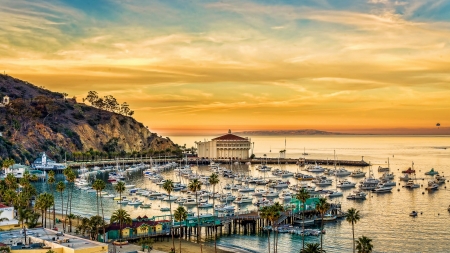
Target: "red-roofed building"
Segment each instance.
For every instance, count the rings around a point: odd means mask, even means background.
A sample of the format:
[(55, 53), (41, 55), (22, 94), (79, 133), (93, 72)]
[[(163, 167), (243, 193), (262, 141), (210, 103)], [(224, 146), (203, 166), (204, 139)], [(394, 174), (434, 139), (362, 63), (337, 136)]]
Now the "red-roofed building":
[(251, 139), (242, 137), (236, 135), (231, 133), (230, 129), (227, 134), (214, 138), (209, 141), (204, 141), (196, 142), (198, 151), (198, 157), (209, 158), (230, 159), (228, 158), (237, 159), (248, 159), (251, 146)]

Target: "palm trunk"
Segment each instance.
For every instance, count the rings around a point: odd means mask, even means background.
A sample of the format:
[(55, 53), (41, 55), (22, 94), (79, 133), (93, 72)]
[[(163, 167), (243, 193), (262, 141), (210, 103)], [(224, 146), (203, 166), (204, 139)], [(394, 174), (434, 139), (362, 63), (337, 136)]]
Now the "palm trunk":
[[(64, 211), (63, 206), (64, 208), (63, 198), (64, 200), (63, 195), (63, 194), (61, 191), (61, 199), (62, 203), (61, 210), (61, 214), (62, 218), (64, 215)], [(63, 231), (65, 234), (65, 222), (63, 222)]]
[(170, 214), (170, 222), (171, 220), (170, 229), (172, 238), (173, 250), (175, 253), (174, 235), (173, 232), (173, 220), (172, 213), (171, 202), (172, 204), (171, 197), (171, 193), (169, 190), (168, 195), (169, 193), (169, 198)]
[(197, 212), (197, 243), (199, 243), (200, 227), (199, 213), (199, 209), (198, 196), (197, 191), (195, 192), (196, 196)]
[(179, 228), (180, 226), (179, 240), (179, 247), (180, 253), (181, 253), (181, 235), (182, 229), (181, 222), (180, 220), (180, 224)]
[(352, 227), (353, 241), (352, 246), (353, 244), (353, 253), (355, 253), (355, 240), (354, 227), (354, 223), (352, 220)]
[(106, 242), (106, 234), (105, 227), (104, 212), (102, 202), (101, 191), (100, 194), (100, 201), (102, 213), (103, 229), (103, 242)]
[(119, 235), (120, 248), (122, 248), (122, 221), (120, 218), (119, 224), (120, 222), (119, 226), (120, 226), (119, 230), (120, 228)]
[(303, 204), (302, 220), (303, 221), (302, 226), (302, 231), (303, 229), (302, 234), (303, 232), (302, 239), (302, 249), (304, 249), (305, 237), (305, 233), (304, 235), (305, 231), (305, 201)]
[[(72, 204), (73, 192), (74, 184), (73, 182), (71, 186), (70, 197), (69, 214), (71, 214), (71, 210)], [(70, 216), (69, 218), (70, 232), (72, 232), (72, 222)]]
[(214, 241), (215, 253), (217, 253), (217, 229), (215, 221), (215, 215), (214, 211), (215, 205), (215, 200), (214, 196), (215, 192), (215, 183), (213, 186), (213, 219), (215, 234)]
[(323, 224), (324, 226), (323, 219), (323, 213), (321, 216), (321, 250), (323, 250)]
[(270, 253), (270, 231), (271, 230), (267, 229), (268, 233), (268, 247), (269, 253)]
[(97, 189), (96, 194), (97, 209), (97, 216), (99, 216), (99, 192)]

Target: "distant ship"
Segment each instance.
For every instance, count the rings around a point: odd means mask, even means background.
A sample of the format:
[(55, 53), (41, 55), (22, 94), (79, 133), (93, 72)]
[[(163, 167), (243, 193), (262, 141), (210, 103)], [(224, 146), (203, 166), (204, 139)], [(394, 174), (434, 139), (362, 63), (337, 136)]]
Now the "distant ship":
[(59, 163), (57, 163), (49, 158), (48, 159), (44, 151), (41, 157), (36, 159), (32, 165), (33, 168), (39, 170), (45, 170), (43, 171), (50, 170), (62, 170), (66, 168), (67, 166), (63, 164)]

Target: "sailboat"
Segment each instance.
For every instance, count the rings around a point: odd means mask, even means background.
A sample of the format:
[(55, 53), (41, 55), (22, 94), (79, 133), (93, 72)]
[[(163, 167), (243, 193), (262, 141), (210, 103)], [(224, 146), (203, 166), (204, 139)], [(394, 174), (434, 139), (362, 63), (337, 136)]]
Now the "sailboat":
[[(337, 176), (335, 173), (335, 188), (336, 186), (335, 190), (332, 191), (328, 194), (326, 195), (330, 198), (336, 197), (340, 197), (343, 196), (343, 193), (339, 191), (337, 191)], [(334, 152), (334, 168), (336, 172), (336, 161), (335, 150)]]
[(304, 146), (304, 153), (303, 151), (302, 155), (305, 156), (310, 154), (306, 153), (305, 148)]
[(379, 166), (378, 168), (378, 172), (390, 171), (388, 170), (390, 170), (389, 160), (389, 156), (388, 158), (388, 162), (387, 160), (388, 164), (388, 167), (386, 168), (387, 167), (383, 167)]

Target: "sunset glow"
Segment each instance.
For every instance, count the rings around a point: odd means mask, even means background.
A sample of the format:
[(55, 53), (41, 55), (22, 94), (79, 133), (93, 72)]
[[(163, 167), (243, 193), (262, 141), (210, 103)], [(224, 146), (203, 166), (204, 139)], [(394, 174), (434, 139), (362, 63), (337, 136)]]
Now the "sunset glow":
[(444, 129), (450, 124), (449, 116), (450, 108), (450, 2), (417, 0), (405, 1), (378, 0), (358, 1), (135, 1), (0, 1), (0, 71), (54, 91), (65, 92), (81, 101), (91, 89), (102, 95), (113, 95), (121, 102), (126, 101), (135, 111), (134, 117), (160, 134), (202, 133), (223, 132), (228, 129), (239, 130), (284, 129), (318, 129), (328, 131), (393, 133), (395, 128), (434, 129), (438, 121)]

